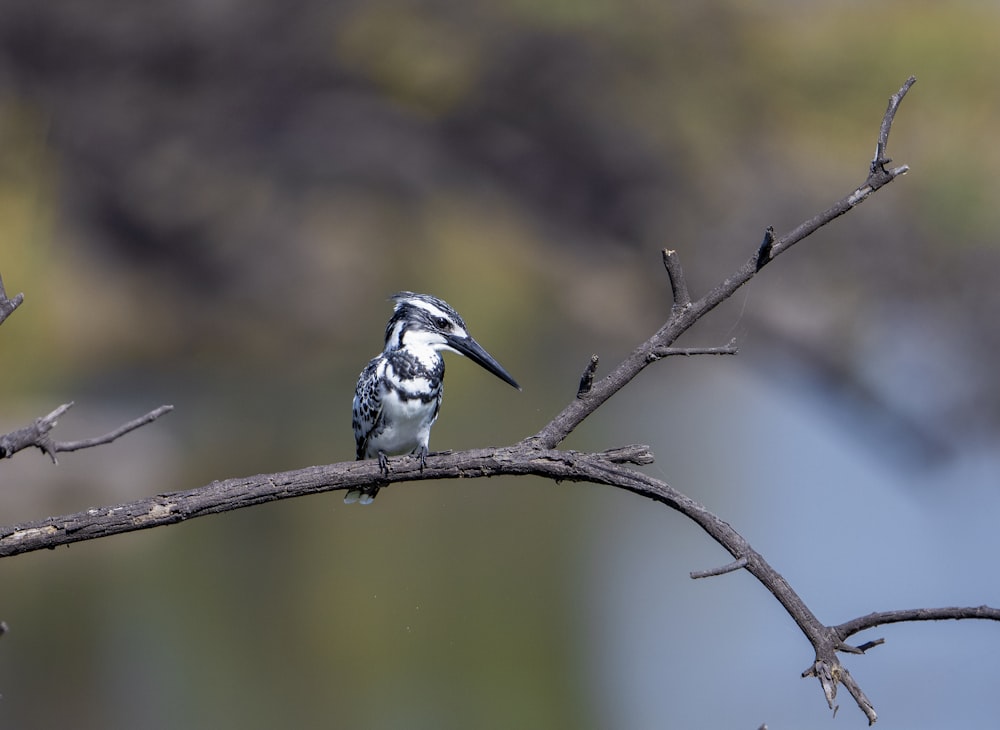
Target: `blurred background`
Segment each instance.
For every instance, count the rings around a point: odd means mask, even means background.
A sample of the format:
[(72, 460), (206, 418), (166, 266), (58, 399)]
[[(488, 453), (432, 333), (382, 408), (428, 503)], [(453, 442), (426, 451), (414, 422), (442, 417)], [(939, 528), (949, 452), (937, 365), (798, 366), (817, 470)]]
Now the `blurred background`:
[[(48, 459), (28, 451), (0, 464), (4, 525), (238, 477), (354, 458), (349, 409), (357, 372), (380, 349), (391, 293), (405, 288), (445, 297), (525, 390), (520, 394), (468, 362), (449, 356), (447, 397), (430, 446), (457, 449), (512, 442), (537, 430), (572, 397), (590, 355), (600, 354), (602, 374), (663, 322), (671, 304), (659, 250), (678, 249), (696, 298), (748, 259), (769, 224), (781, 234), (862, 183), (888, 98), (911, 73), (919, 78), (898, 115), (888, 151), (913, 171), (778, 260), (678, 344), (741, 344), (739, 357), (669, 360), (653, 366), (580, 428), (565, 446), (585, 450), (648, 442), (658, 457), (648, 471), (707, 505), (749, 538), (828, 624), (887, 608), (1000, 603), (996, 566), (1000, 419), (998, 246), (1000, 6), (993, 3), (653, 3), (630, 0), (407, 1), (0, 0), (0, 275), (26, 302), (1, 328), (0, 433), (75, 400), (56, 433), (61, 440), (96, 435), (166, 402), (176, 411), (110, 446)], [(845, 692), (834, 721), (815, 681), (800, 679), (811, 648), (776, 602), (745, 573), (694, 582), (687, 573), (729, 561), (698, 529), (665, 508), (608, 488), (519, 478), (391, 486), (371, 508), (343, 506), (340, 494), (320, 495), (7, 560), (0, 563), (0, 616), (11, 628), (0, 641), (0, 726), (102, 728), (471, 728), (858, 727), (865, 721)], [(997, 626), (966, 622), (886, 627), (886, 645), (845, 661), (877, 707), (881, 728), (995, 727)]]

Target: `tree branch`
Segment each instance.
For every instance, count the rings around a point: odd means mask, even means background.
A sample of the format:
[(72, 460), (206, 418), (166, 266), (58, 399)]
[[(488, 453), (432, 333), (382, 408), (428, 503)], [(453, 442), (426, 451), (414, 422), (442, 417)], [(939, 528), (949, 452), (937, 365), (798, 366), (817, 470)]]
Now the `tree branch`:
[(73, 406), (73, 401), (60, 406), (47, 415), (37, 419), (30, 425), (4, 435), (0, 436), (0, 459), (9, 458), (19, 451), (32, 446), (37, 447), (51, 458), (57, 464), (56, 453), (75, 451), (109, 443), (134, 430), (155, 420), (174, 409), (172, 405), (163, 405), (144, 415), (126, 423), (114, 430), (102, 436), (82, 440), (61, 442), (52, 440), (49, 434), (57, 424), (59, 418)]
[(23, 303), (24, 297), (23, 293), (19, 293), (12, 299), (8, 299), (1, 276), (0, 279), (0, 325)]
[[(32, 446), (37, 447), (51, 458), (53, 463), (57, 463), (55, 453), (75, 451), (109, 443), (132, 431), (153, 421), (173, 409), (173, 405), (164, 405), (139, 418), (133, 420), (102, 436), (84, 440), (61, 442), (53, 441), (49, 434), (55, 427), (59, 418), (73, 406), (73, 401), (60, 406), (47, 415), (37, 419), (30, 425), (0, 436), (0, 459), (9, 458), (19, 451)], [(19, 293), (12, 299), (8, 299), (0, 276), (0, 325), (22, 304), (24, 299), (23, 293)]]
[(870, 613), (866, 615), (832, 627), (842, 641), (859, 632), (881, 625), (902, 622), (976, 619), (1000, 621), (1000, 609), (984, 605), (976, 607), (951, 607), (928, 609), (909, 609)]
[(672, 293), (673, 302), (672, 307), (672, 314), (676, 314), (678, 310), (681, 310), (690, 306), (691, 302), (685, 275), (681, 266), (678, 254), (675, 250), (664, 249), (662, 252), (663, 262), (667, 271)]
[[(887, 110), (884, 115), (881, 125), (875, 153), (870, 169), (870, 176), (883, 175), (894, 175), (890, 172), (885, 170), (885, 166), (892, 161), (886, 155), (889, 134), (901, 101), (905, 95), (916, 81), (915, 76), (910, 76), (904, 83), (900, 90), (891, 96), (889, 102)], [(901, 174), (909, 168), (899, 168), (894, 174)]]
[[(605, 378), (595, 383), (587, 394), (572, 401), (548, 424), (532, 438), (543, 448), (555, 448), (587, 417), (628, 383), (651, 362), (650, 356), (655, 349), (669, 347), (696, 322), (729, 297), (756, 275), (761, 268), (762, 244), (742, 267), (694, 303), (686, 305), (686, 285), (674, 252), (664, 251), (664, 259), (674, 292), (675, 305), (666, 324), (645, 342), (640, 345)], [(883, 165), (887, 160), (882, 142), (887, 140), (896, 111), (903, 97), (916, 80), (911, 76), (892, 98), (881, 123), (878, 148), (881, 156), (876, 157), (877, 169), (870, 169), (865, 182), (821, 213), (805, 221), (775, 240), (770, 232), (765, 237), (768, 261), (785, 252), (797, 243), (866, 200), (870, 195), (908, 170), (906, 166), (887, 171)]]
[(588, 394), (592, 387), (594, 378), (599, 361), (599, 357), (595, 353), (591, 358), (581, 378), (577, 392), (577, 397), (580, 398)]
[[(598, 358), (593, 357), (583, 374), (575, 398), (538, 433), (508, 447), (432, 454), (423, 465), (417, 456), (392, 458), (389, 474), (383, 474), (376, 460), (356, 461), (214, 482), (196, 489), (159, 495), (114, 506), (0, 528), (0, 557), (163, 525), (277, 500), (335, 490), (348, 490), (430, 479), (452, 479), (531, 474), (559, 481), (594, 483), (613, 486), (666, 505), (691, 519), (732, 556), (733, 562), (713, 570), (692, 572), (694, 578), (747, 570), (774, 596), (813, 647), (816, 660), (801, 674), (818, 678), (827, 704), (836, 712), (837, 688), (843, 685), (872, 724), (877, 718), (874, 707), (838, 657), (838, 652), (858, 654), (882, 642), (878, 639), (855, 647), (844, 643), (853, 634), (878, 625), (902, 621), (973, 618), (1000, 621), (1000, 609), (988, 607), (903, 610), (869, 614), (835, 626), (825, 626), (787, 582), (733, 527), (697, 502), (662, 481), (630, 467), (653, 462), (647, 446), (633, 445), (598, 453), (583, 453), (556, 448), (578, 425), (652, 362), (671, 355), (736, 354), (735, 342), (720, 348), (675, 348), (672, 343), (692, 325), (755, 276), (769, 262), (818, 229), (846, 213), (907, 170), (906, 166), (887, 169), (886, 144), (899, 103), (915, 81), (911, 76), (891, 99), (880, 127), (876, 153), (863, 184), (825, 210), (777, 238), (770, 227), (745, 264), (698, 300), (692, 303), (676, 252), (662, 252), (674, 300), (668, 321), (601, 380), (594, 381)], [(2, 437), (16, 444), (15, 436), (50, 453), (105, 443), (166, 413), (168, 405), (95, 440), (59, 444), (46, 441), (48, 432), (67, 405), (19, 432)]]
[(718, 576), (737, 571), (747, 567), (748, 561), (744, 558), (740, 558), (717, 568), (695, 571), (691, 571), (689, 575), (693, 579), (699, 579)]
[[(390, 461), (390, 477), (385, 479), (376, 460), (352, 461), (285, 472), (224, 480), (186, 491), (163, 494), (126, 503), (17, 525), (0, 529), (0, 558), (81, 541), (155, 527), (210, 514), (229, 511), (281, 499), (331, 491), (345, 491), (377, 483), (383, 488), (391, 484), (429, 479), (449, 479), (532, 474), (560, 480), (605, 483), (616, 470), (632, 473), (623, 463), (651, 463), (652, 457), (647, 446), (634, 445), (595, 454), (587, 454), (558, 450), (539, 450), (523, 442), (509, 447), (431, 454), (422, 468), (419, 457), (396, 457)], [(672, 491), (659, 496), (670, 499)]]
[(718, 347), (695, 347), (685, 348), (666, 346), (659, 347), (657, 346), (651, 347), (648, 356), (650, 362), (671, 356), (682, 356), (687, 357), (697, 355), (734, 355), (738, 354), (738, 348), (734, 337), (727, 345)]

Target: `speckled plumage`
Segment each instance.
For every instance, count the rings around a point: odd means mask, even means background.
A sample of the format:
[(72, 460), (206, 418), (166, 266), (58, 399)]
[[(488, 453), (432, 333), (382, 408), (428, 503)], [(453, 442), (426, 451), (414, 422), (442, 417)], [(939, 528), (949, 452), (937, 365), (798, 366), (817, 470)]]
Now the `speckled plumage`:
[[(384, 474), (388, 475), (388, 455), (418, 454), (423, 468), (428, 453), (430, 430), (439, 415), (443, 393), (444, 361), (439, 351), (449, 350), (465, 355), (513, 386), (520, 388), (507, 372), (469, 335), (464, 322), (455, 310), (442, 300), (429, 295), (401, 292), (393, 296), (396, 307), (386, 327), (384, 351), (371, 360), (360, 374), (353, 403), (353, 423), (358, 459), (377, 458)], [(348, 492), (345, 502), (371, 503), (379, 487)]]
[[(372, 359), (360, 375), (353, 407), (353, 426), (356, 437), (358, 459), (377, 457), (380, 450), (387, 454), (416, 453), (421, 444), (421, 432), (429, 430), (438, 415), (443, 394), (444, 359), (435, 353), (437, 361), (429, 368), (422, 365), (417, 358), (405, 350), (395, 350)], [(405, 404), (409, 404), (413, 417), (404, 419), (412, 427), (406, 434), (395, 437), (386, 431), (400, 430), (392, 417), (384, 417), (387, 402), (391, 404), (388, 409), (389, 413), (401, 415)]]

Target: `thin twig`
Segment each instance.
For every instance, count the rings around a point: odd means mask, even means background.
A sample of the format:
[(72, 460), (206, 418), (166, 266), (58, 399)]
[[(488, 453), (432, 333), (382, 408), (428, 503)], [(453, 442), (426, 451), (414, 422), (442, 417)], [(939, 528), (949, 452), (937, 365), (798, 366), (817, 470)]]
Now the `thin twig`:
[(978, 619), (1000, 621), (1000, 609), (982, 605), (974, 607), (955, 607), (906, 609), (871, 613), (833, 627), (832, 629), (842, 641), (857, 633), (877, 626), (901, 622)]
[(140, 417), (126, 423), (114, 430), (102, 436), (83, 440), (60, 442), (56, 442), (53, 447), (54, 452), (70, 452), (93, 447), (109, 443), (132, 431), (152, 422), (161, 416), (173, 410), (173, 405), (163, 405)]
[(19, 293), (12, 299), (8, 299), (1, 276), (0, 279), (0, 325), (23, 303), (24, 297), (24, 293)]
[(69, 452), (109, 443), (132, 431), (153, 421), (172, 410), (173, 405), (163, 405), (146, 414), (123, 425), (111, 432), (99, 437), (76, 441), (59, 442), (52, 440), (49, 434), (56, 426), (59, 418), (73, 406), (74, 402), (68, 402), (58, 407), (48, 414), (37, 419), (30, 425), (0, 436), (0, 458), (8, 458), (25, 448), (36, 447), (48, 455), (54, 463), (58, 463), (55, 455), (59, 452)]
[(892, 160), (886, 156), (889, 135), (896, 113), (903, 98), (910, 88), (916, 81), (916, 77), (911, 75), (904, 83), (900, 90), (891, 96), (881, 123), (875, 154), (870, 167), (870, 174), (887, 173), (885, 166)]
[(622, 464), (629, 463), (639, 465), (645, 465), (654, 463), (655, 459), (648, 445), (635, 444), (632, 445), (610, 449), (600, 452), (599, 457), (615, 464)]
[(691, 300), (683, 269), (680, 263), (679, 256), (675, 250), (665, 249), (662, 252), (663, 263), (667, 271), (673, 299), (672, 309), (673, 313), (690, 306)]
[(577, 398), (581, 398), (588, 394), (592, 388), (594, 377), (599, 360), (599, 358), (595, 353), (591, 358), (581, 378), (577, 392)]
[(710, 569), (697, 571), (693, 571), (689, 574), (692, 579), (698, 579), (719, 576), (745, 568), (748, 562), (744, 556), (740, 558), (725, 565)]
[(885, 641), (884, 637), (868, 641), (861, 644), (856, 647), (859, 652), (863, 654), (867, 652), (868, 650), (877, 646), (883, 645)]
[(738, 354), (738, 348), (734, 337), (726, 346), (706, 347), (685, 347), (687, 348), (665, 346), (663, 347), (652, 347), (648, 355), (650, 362), (667, 357), (674, 356), (680, 356), (687, 357), (701, 355), (734, 355)]
[(758, 250), (755, 268), (755, 272), (759, 272), (766, 264), (772, 260), (772, 249), (775, 239), (773, 226), (768, 226), (765, 231), (764, 236)]
[(856, 646), (844, 643), (838, 643), (837, 650), (841, 652), (857, 655), (862, 655), (869, 649), (884, 644), (885, 640), (882, 638), (872, 640)]

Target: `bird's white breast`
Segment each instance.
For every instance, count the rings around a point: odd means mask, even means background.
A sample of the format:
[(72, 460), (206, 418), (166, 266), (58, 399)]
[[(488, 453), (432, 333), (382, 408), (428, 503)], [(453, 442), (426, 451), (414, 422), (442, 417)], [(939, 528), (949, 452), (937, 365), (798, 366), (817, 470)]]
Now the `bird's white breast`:
[(369, 441), (367, 448), (369, 458), (376, 456), (380, 450), (388, 454), (410, 453), (422, 445), (426, 446), (429, 441), (430, 430), (435, 418), (437, 399), (426, 402), (416, 398), (402, 399), (396, 391), (388, 390), (382, 394), (383, 429), (377, 436)]
[[(441, 396), (440, 384), (423, 377), (410, 377), (403, 380), (388, 361), (383, 361), (378, 368), (379, 392), (381, 403), (381, 430), (368, 440), (366, 455), (370, 458), (376, 457), (379, 451), (392, 455), (410, 453), (421, 447), (427, 447), (431, 428), (436, 418)], [(408, 354), (419, 360), (425, 368), (432, 369), (440, 363), (440, 356), (429, 346), (408, 347)]]

